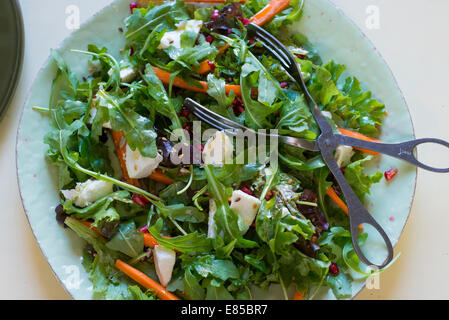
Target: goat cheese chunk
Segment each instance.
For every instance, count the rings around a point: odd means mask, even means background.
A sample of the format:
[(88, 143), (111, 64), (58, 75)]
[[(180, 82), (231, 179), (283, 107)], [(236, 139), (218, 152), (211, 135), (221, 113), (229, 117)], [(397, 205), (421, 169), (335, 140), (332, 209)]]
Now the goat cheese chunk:
[(77, 183), (75, 189), (65, 190), (61, 190), (62, 193), (67, 200), (71, 200), (76, 206), (81, 207), (86, 207), (90, 205), (99, 199), (113, 192), (113, 184), (111, 183), (100, 180), (88, 180), (83, 183)]
[(261, 203), (260, 200), (240, 190), (235, 190), (232, 195), (230, 208), (234, 210), (241, 218), (244, 224), (245, 229), (241, 232), (246, 233), (254, 220), (258, 211), (259, 207)]
[(283, 218), (289, 215), (290, 215), (290, 211), (285, 207), (284, 208), (283, 206), (282, 211), (281, 217)]
[(340, 145), (336, 148), (335, 154), (334, 156), (336, 160), (339, 167), (344, 167), (348, 165), (350, 163), (351, 159), (355, 152), (354, 152), (352, 146)]
[[(137, 71), (131, 66), (129, 66), (120, 70), (120, 81), (125, 83), (129, 83), (133, 81), (136, 77), (137, 75)], [(110, 77), (113, 73), (113, 69), (111, 69), (107, 72)]]
[(204, 164), (210, 164), (216, 167), (220, 167), (224, 164), (232, 163), (233, 157), (234, 147), (232, 143), (230, 138), (222, 131), (217, 131), (206, 143), (203, 150), (202, 155), (203, 160)]
[(153, 251), (154, 257), (154, 261), (157, 275), (162, 286), (165, 287), (167, 286), (171, 279), (173, 270), (176, 260), (176, 253), (172, 250), (164, 247), (160, 245), (156, 245)]
[(203, 22), (200, 20), (196, 20), (192, 19), (192, 20), (183, 21), (176, 25), (177, 30), (166, 32), (161, 39), (160, 43), (158, 47), (160, 49), (166, 49), (170, 46), (173, 46), (181, 50), (181, 35), (185, 32), (191, 32), (197, 34), (200, 32)]
[(127, 143), (126, 148), (125, 160), (127, 171), (130, 178), (135, 179), (139, 179), (148, 177), (159, 165), (163, 158), (158, 152), (157, 156), (154, 158), (143, 157), (137, 148), (133, 151)]

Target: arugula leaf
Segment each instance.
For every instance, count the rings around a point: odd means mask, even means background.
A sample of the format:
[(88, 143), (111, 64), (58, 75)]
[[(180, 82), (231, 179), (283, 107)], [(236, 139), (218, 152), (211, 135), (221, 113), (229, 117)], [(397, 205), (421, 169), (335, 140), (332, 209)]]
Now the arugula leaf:
[(234, 300), (233, 296), (232, 296), (226, 288), (222, 285), (218, 286), (219, 287), (212, 285), (214, 284), (208, 284), (207, 289), (206, 300)]
[(186, 298), (190, 300), (204, 300), (205, 296), (205, 290), (202, 288), (197, 279), (193, 274), (191, 270), (191, 267), (187, 267), (185, 270), (185, 274), (183, 279), (184, 287), (184, 293)]
[[(210, 74), (207, 76), (207, 80), (208, 88), (207, 93), (217, 101), (219, 106), (223, 109), (231, 105), (235, 98), (235, 94), (232, 92), (228, 95), (226, 94), (225, 87), (226, 84), (224, 80), (219, 78), (216, 78), (214, 74)], [(229, 108), (226, 109), (229, 110)]]
[(169, 118), (172, 122), (172, 129), (183, 129), (177, 113), (175, 109), (172, 101), (167, 94), (164, 86), (157, 76), (150, 64), (146, 64), (145, 73), (143, 77), (148, 86), (147, 91), (152, 100), (155, 105), (152, 107), (159, 113)]
[(351, 298), (352, 294), (352, 288), (351, 281), (349, 278), (346, 274), (340, 272), (337, 276), (328, 275), (326, 283), (331, 287), (333, 292), (337, 299)]
[(363, 134), (376, 137), (379, 133), (377, 127), (382, 124), (385, 113), (385, 105), (372, 98), (372, 93), (369, 91), (364, 91), (361, 89), (359, 80), (356, 77), (346, 78), (345, 84), (342, 89), (342, 92), (350, 97), (352, 101), (352, 108), (350, 109), (342, 107), (339, 111), (339, 115), (345, 120), (345, 124), (351, 128), (357, 129), (359, 131)]
[(126, 289), (132, 294), (132, 299), (135, 300), (157, 300), (156, 295), (150, 290), (145, 291), (147, 292), (142, 292), (142, 291), (139, 286), (133, 285), (135, 286), (130, 286)]
[(151, 158), (155, 158), (157, 154), (156, 140), (157, 136), (153, 129), (153, 123), (148, 118), (144, 117), (125, 105), (126, 99), (121, 99), (107, 94), (104, 90), (100, 89), (97, 94), (98, 98), (98, 104), (107, 108), (109, 112), (109, 117), (113, 130), (123, 132), (126, 138), (128, 144), (132, 150), (138, 149), (143, 156)]
[(169, 57), (173, 60), (167, 65), (167, 69), (173, 72), (177, 71), (188, 70), (198, 70), (200, 62), (206, 60), (206, 59), (213, 60), (218, 51), (215, 47), (211, 46), (208, 42), (204, 41), (204, 42), (194, 47), (184, 48), (179, 49), (171, 45), (168, 49), (168, 53)]
[(239, 279), (239, 272), (236, 266), (232, 261), (228, 260), (215, 259), (215, 257), (210, 255), (198, 257), (191, 265), (193, 269), (201, 276), (204, 278), (211, 276), (219, 279), (223, 281), (230, 279)]
[(211, 239), (208, 239), (205, 234), (201, 234), (197, 232), (191, 233), (184, 236), (181, 236), (170, 238), (163, 237), (160, 233), (163, 223), (162, 219), (159, 219), (154, 226), (149, 227), (149, 231), (159, 244), (167, 248), (176, 250), (183, 253), (190, 252), (209, 252), (212, 248), (212, 244)]
[(195, 223), (199, 223), (205, 221), (205, 214), (195, 207), (190, 206), (186, 206), (181, 203), (170, 205), (164, 205), (160, 203), (155, 203), (155, 205), (158, 209), (159, 213), (164, 217), (170, 217), (176, 220), (181, 221)]
[(223, 233), (225, 243), (240, 238), (240, 225), (242, 224), (240, 216), (233, 210), (229, 206), (228, 199), (231, 195), (231, 191), (226, 189), (216, 178), (210, 165), (206, 165), (204, 168), (208, 182), (208, 189), (213, 196), (217, 209), (214, 218), (217, 229), (217, 234)]
[(351, 186), (354, 192), (361, 201), (363, 201), (366, 194), (369, 194), (372, 183), (378, 183), (382, 179), (383, 175), (380, 171), (372, 175), (368, 175), (363, 172), (363, 164), (372, 159), (372, 156), (367, 156), (366, 158), (353, 162), (345, 168), (345, 177), (348, 182)]
[(295, 95), (293, 99), (289, 99), (283, 103), (280, 109), (280, 116), (276, 128), (281, 135), (289, 135), (310, 140), (314, 140), (317, 138), (319, 130), (309, 109), (303, 98), (299, 95)]
[(323, 67), (317, 66), (311, 66), (314, 71), (308, 84), (308, 88), (317, 103), (321, 104), (325, 110), (329, 111), (341, 118), (341, 126), (350, 128), (358, 131), (364, 134), (375, 137), (379, 134), (377, 126), (382, 124), (385, 108), (385, 106), (372, 98), (371, 92), (365, 92), (361, 90), (359, 81), (355, 78), (347, 78), (343, 87), (337, 83), (346, 66), (339, 65), (332, 61)]
[(144, 247), (144, 239), (142, 233), (137, 231), (134, 221), (129, 221), (127, 222), (122, 222), (119, 227), (119, 229), (115, 236), (106, 244), (107, 248), (124, 253), (130, 257), (135, 258), (140, 255), (143, 251)]
[(76, 96), (79, 83), (76, 74), (72, 73), (69, 67), (57, 50), (51, 49), (51, 56), (53, 60), (61, 71), (66, 77), (69, 82), (74, 94), (74, 96)]

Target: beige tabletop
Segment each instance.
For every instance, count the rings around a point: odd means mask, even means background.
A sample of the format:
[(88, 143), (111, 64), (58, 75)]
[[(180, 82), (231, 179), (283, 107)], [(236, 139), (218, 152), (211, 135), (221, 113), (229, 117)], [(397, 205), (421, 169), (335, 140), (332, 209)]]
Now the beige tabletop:
[[(25, 24), (26, 44), (23, 72), (16, 94), (6, 115), (0, 123), (0, 200), (3, 220), (0, 224), (0, 250), (3, 262), (0, 268), (0, 299), (70, 299), (53, 274), (35, 241), (21, 204), (16, 177), (15, 154), (16, 131), (22, 106), (34, 79), (41, 66), (48, 57), (50, 48), (55, 47), (71, 32), (70, 28), (75, 25), (69, 16), (79, 9), (81, 23), (112, 0), (21, 0)], [(382, 54), (394, 73), (409, 105), (417, 137), (438, 137), (449, 141), (449, 44), (448, 40), (449, 22), (446, 15), (449, 11), (449, 0), (430, 0), (426, 1), (410, 0), (333, 0), (367, 35)], [(429, 173), (419, 170), (415, 200), (410, 217), (395, 251), (402, 253), (397, 262), (380, 276), (378, 289), (364, 290), (357, 299), (449, 299), (449, 197), (448, 193), (449, 175)], [(449, 152), (428, 149), (420, 151), (420, 159), (431, 163), (437, 159), (449, 164)]]

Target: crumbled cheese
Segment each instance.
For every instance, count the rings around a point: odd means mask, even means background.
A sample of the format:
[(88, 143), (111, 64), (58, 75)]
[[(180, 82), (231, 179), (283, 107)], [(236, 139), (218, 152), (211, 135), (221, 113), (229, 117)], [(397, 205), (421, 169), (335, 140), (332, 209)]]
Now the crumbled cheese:
[(230, 208), (234, 210), (241, 218), (244, 224), (245, 228), (242, 233), (246, 233), (249, 228), (253, 222), (255, 218), (261, 203), (260, 200), (240, 190), (233, 191)]
[(352, 146), (340, 145), (336, 148), (335, 154), (335, 158), (339, 167), (343, 167), (347, 166), (350, 163), (351, 159), (355, 152), (354, 152)]
[(166, 49), (171, 45), (179, 49), (181, 48), (181, 35), (186, 31), (192, 32), (196, 34), (200, 32), (203, 22), (200, 20), (186, 20), (188, 21), (183, 21), (176, 25), (177, 30), (166, 32), (163, 36), (158, 47), (160, 49)]
[(217, 131), (206, 143), (203, 150), (202, 155), (204, 164), (210, 164), (217, 167), (221, 167), (223, 164), (227, 164), (232, 163), (234, 148), (230, 138), (222, 131)]
[(167, 286), (171, 279), (173, 270), (176, 260), (176, 253), (172, 250), (164, 247), (160, 245), (156, 245), (153, 252), (154, 254), (154, 261), (157, 275), (162, 286), (165, 287)]
[[(129, 83), (133, 81), (137, 75), (137, 71), (131, 66), (130, 66), (120, 70), (120, 81), (125, 83)], [(108, 74), (110, 77), (113, 73), (113, 69), (111, 68), (108, 73)]]
[(127, 171), (130, 178), (135, 179), (139, 179), (148, 177), (159, 165), (163, 158), (158, 152), (157, 156), (154, 158), (143, 157), (137, 148), (133, 151), (127, 143), (126, 148), (125, 160)]
[(71, 200), (76, 206), (81, 207), (86, 207), (90, 205), (99, 199), (113, 192), (113, 184), (111, 183), (100, 180), (88, 180), (83, 183), (77, 183), (75, 189), (65, 190), (61, 190), (62, 193), (67, 200)]

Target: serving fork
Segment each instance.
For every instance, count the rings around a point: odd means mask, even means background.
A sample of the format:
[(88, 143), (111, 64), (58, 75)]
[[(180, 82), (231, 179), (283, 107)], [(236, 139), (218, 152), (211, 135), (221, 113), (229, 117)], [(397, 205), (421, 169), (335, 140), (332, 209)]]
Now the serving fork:
[[(345, 145), (378, 152), (406, 161), (421, 168), (431, 171), (445, 173), (449, 172), (449, 168), (435, 168), (424, 164), (417, 160), (414, 153), (416, 147), (424, 143), (436, 143), (449, 148), (449, 143), (443, 140), (431, 138), (419, 139), (398, 143), (391, 144), (366, 141), (336, 133), (323, 114), (309, 92), (303, 79), (299, 65), (286, 47), (272, 35), (257, 25), (249, 23), (247, 27), (249, 35), (256, 37), (259, 42), (263, 44), (268, 53), (277, 59), (285, 70), (295, 82), (298, 87), (303, 93), (309, 108), (322, 133), (314, 141), (288, 136), (263, 133), (250, 129), (210, 110), (189, 98), (185, 99), (184, 105), (189, 108), (196, 117), (216, 128), (231, 134), (237, 130), (241, 130), (268, 137), (275, 136), (279, 142), (311, 151), (320, 151), (324, 161), (340, 186), (348, 206), (350, 223), (350, 231), (354, 250), (362, 262), (369, 266), (375, 266), (381, 269), (388, 265), (393, 260), (393, 246), (388, 236), (384, 230), (367, 210), (355, 194), (340, 169), (333, 155), (335, 149), (340, 145)], [(375, 228), (385, 243), (388, 253), (386, 259), (381, 263), (376, 263), (369, 260), (362, 250), (357, 240), (358, 227), (362, 224), (368, 224)]]

